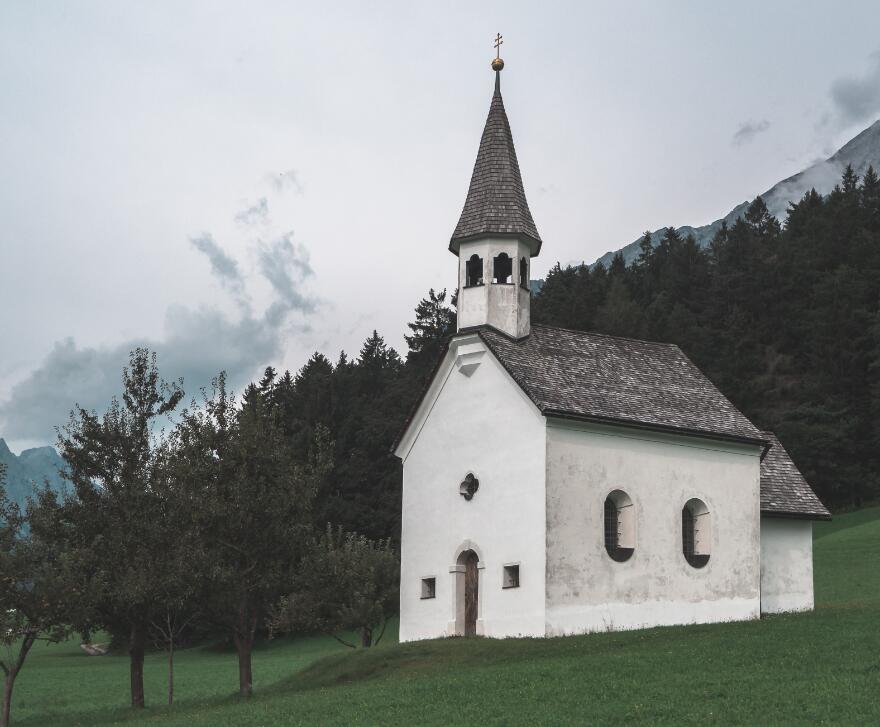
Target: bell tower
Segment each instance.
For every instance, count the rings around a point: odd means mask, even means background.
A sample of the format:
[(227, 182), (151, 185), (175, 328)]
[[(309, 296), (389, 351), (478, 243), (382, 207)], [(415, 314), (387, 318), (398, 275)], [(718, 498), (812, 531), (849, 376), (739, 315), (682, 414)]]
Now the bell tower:
[[(500, 89), (500, 74), (505, 65), (498, 52), (490, 65), (495, 73), (495, 87), (463, 210), (448, 247), (459, 259), (458, 330), (488, 324), (516, 339), (528, 336), (530, 331), (530, 298), (529, 279), (531, 258), (538, 255), (542, 243), (527, 203), (511, 132)], [(502, 39), (498, 34), (495, 45), (499, 52)]]

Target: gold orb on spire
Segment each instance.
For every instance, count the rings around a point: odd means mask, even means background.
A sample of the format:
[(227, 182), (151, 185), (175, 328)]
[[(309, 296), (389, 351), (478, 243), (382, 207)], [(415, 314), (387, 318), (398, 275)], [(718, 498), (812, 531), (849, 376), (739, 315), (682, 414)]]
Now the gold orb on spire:
[(500, 57), (500, 45), (503, 44), (503, 37), (500, 33), (496, 35), (494, 46), (496, 50), (496, 57), (492, 60), (491, 65), (492, 70), (499, 72), (504, 68), (504, 61)]

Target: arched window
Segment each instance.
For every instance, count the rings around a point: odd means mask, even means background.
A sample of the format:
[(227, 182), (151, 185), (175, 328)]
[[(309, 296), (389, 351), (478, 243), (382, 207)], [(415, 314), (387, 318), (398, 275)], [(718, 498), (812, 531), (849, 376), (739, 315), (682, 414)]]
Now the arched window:
[(493, 283), (512, 283), (512, 260), (507, 254), (502, 252), (498, 256), (494, 258), (493, 265)]
[(607, 496), (604, 505), (604, 525), (605, 547), (610, 557), (617, 562), (624, 562), (633, 555), (635, 543), (635, 527), (634, 508), (631, 498), (624, 492), (616, 489)]
[(466, 262), (466, 276), (465, 287), (470, 287), (483, 285), (483, 261), (477, 254), (473, 254)]
[(682, 510), (682, 547), (685, 558), (690, 565), (695, 568), (700, 568), (706, 565), (710, 557), (711, 527), (711, 518), (710, 513), (705, 503), (699, 499), (693, 498), (686, 503)]
[(526, 290), (530, 289), (528, 274), (528, 264), (526, 258), (522, 257), (520, 261), (520, 266), (519, 273), (520, 283), (521, 287)]

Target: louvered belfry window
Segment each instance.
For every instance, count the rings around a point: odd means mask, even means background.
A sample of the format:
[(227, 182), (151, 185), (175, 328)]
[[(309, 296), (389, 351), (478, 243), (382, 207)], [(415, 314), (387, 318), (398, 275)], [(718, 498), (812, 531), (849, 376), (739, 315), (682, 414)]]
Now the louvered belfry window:
[(618, 548), (619, 539), (618, 512), (616, 505), (610, 498), (606, 498), (604, 505), (604, 521), (605, 543), (606, 550), (611, 554)]
[(689, 507), (685, 506), (682, 510), (682, 532), (683, 552), (689, 563), (693, 560), (695, 554), (694, 549), (694, 518)]
[(701, 568), (708, 563), (710, 556), (710, 545), (711, 527), (710, 514), (705, 504), (696, 498), (687, 502), (682, 510), (682, 551), (687, 562), (694, 568)]
[(629, 559), (633, 554), (635, 545), (634, 522), (634, 509), (632, 501), (626, 493), (620, 490), (615, 490), (606, 497), (604, 504), (604, 540), (606, 551), (611, 558), (618, 562), (623, 562)]

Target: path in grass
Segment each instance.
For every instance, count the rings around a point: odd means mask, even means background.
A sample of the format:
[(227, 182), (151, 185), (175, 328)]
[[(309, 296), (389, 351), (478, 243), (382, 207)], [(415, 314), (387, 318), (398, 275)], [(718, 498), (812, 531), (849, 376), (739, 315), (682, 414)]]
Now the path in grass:
[[(755, 622), (667, 628), (556, 639), (446, 640), (389, 646), (353, 653), (324, 638), (272, 643), (255, 654), (256, 697), (244, 703), (231, 696), (237, 678), (234, 654), (201, 649), (184, 652), (178, 662), (180, 701), (171, 711), (155, 706), (136, 716), (126, 709), (127, 663), (123, 657), (86, 658), (69, 645), (40, 651), (22, 675), (15, 714), (20, 725), (151, 723), (167, 725), (396, 724), (512, 724), (652, 721), (661, 724), (731, 723), (748, 724), (809, 723), (880, 724), (875, 695), (880, 685), (880, 507), (870, 519), (863, 512), (842, 516), (833, 532), (817, 532), (815, 555), (817, 609), (814, 613), (778, 616)], [(161, 701), (164, 673), (160, 655), (147, 662), (148, 696), (154, 706)]]

